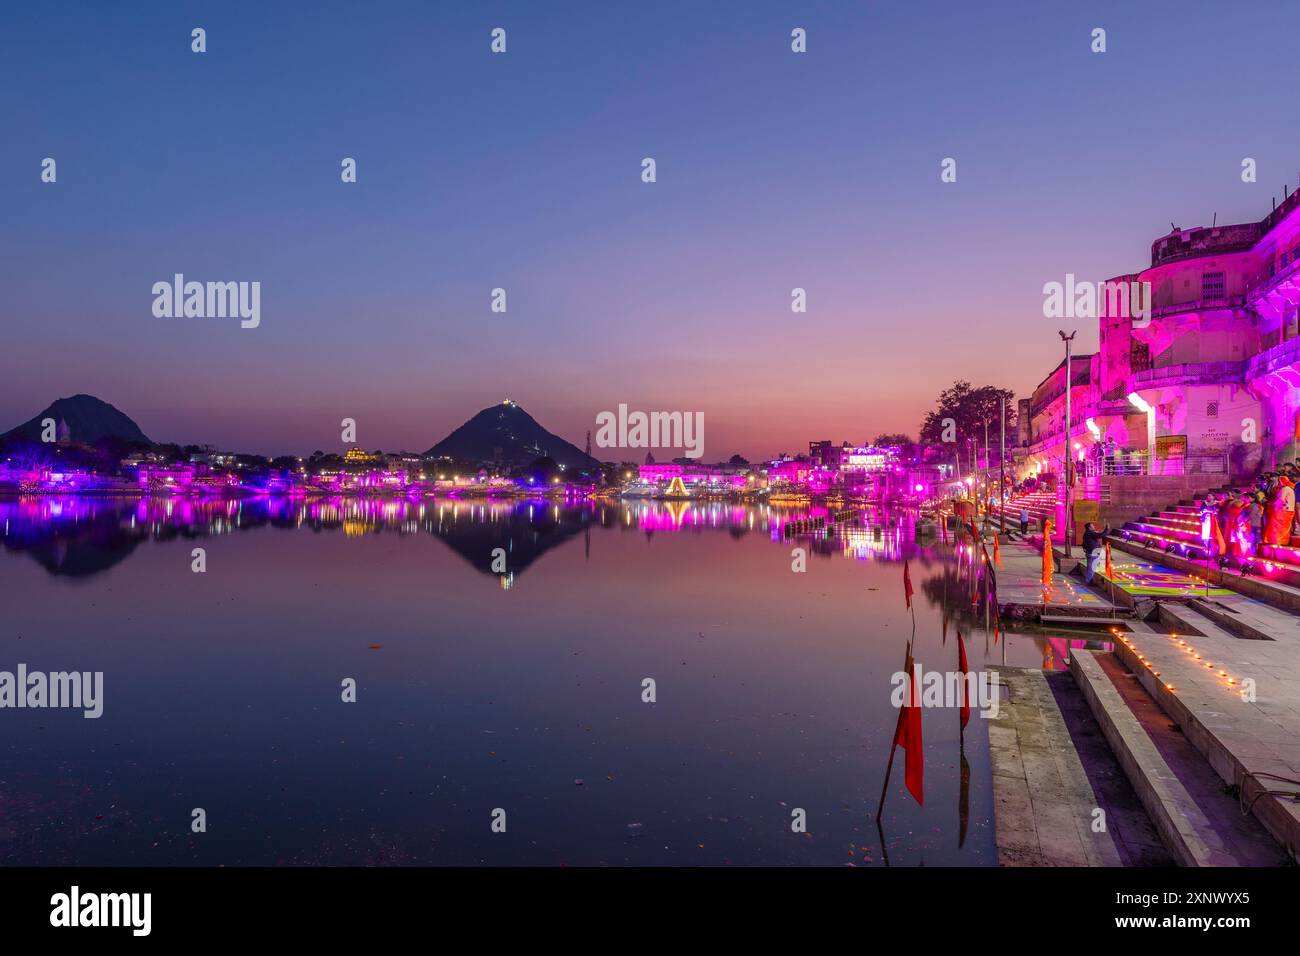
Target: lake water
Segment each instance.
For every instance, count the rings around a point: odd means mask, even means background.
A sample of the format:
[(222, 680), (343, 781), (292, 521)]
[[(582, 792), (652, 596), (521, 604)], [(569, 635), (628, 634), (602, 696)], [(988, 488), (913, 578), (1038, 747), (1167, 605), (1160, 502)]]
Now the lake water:
[[(924, 710), (925, 806), (905, 792), (900, 750), (879, 831), (874, 818), (897, 716), (889, 697), (913, 625), (902, 594), (902, 560), (909, 559), (915, 595), (916, 658), (925, 669), (955, 670), (957, 619), (943, 636), (943, 607), (964, 616), (969, 664), (1061, 665), (1042, 635), (992, 635), (971, 620), (969, 582), (950, 541), (915, 542), (912, 514), (866, 511), (827, 534), (783, 536), (782, 524), (807, 512), (707, 503), (437, 502), (42, 498), (0, 501), (0, 670), (103, 671), (103, 716), (85, 720), (78, 710), (0, 709), (0, 863), (162, 865), (882, 865), (995, 864), (986, 721), (973, 714), (961, 743), (956, 709)], [(808, 550), (806, 573), (791, 571), (794, 547)], [(192, 549), (206, 550), (206, 573), (192, 572)], [(195, 807), (206, 811), (207, 832), (190, 831)], [(807, 834), (791, 832), (795, 809), (806, 811)], [(492, 572), (494, 548), (505, 550), (506, 574)], [(356, 703), (341, 700), (346, 678), (356, 680)], [(655, 680), (655, 703), (642, 702), (644, 678)], [(497, 808), (505, 810), (506, 832), (490, 827)]]

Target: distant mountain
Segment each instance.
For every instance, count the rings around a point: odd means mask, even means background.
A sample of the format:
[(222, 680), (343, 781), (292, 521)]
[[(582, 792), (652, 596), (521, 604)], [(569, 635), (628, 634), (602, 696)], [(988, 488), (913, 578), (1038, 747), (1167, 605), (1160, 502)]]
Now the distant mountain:
[(446, 456), (472, 462), (498, 462), (509, 467), (526, 466), (541, 456), (548, 456), (564, 466), (574, 468), (597, 467), (599, 462), (570, 443), (549, 432), (518, 405), (509, 400), (482, 410), (425, 453), (431, 456)]
[(59, 440), (92, 443), (102, 438), (110, 437), (153, 445), (152, 441), (146, 436), (134, 421), (115, 407), (93, 396), (80, 394), (59, 399), (31, 419), (6, 433), (3, 437), (22, 437), (32, 441), (41, 441), (43, 419), (52, 419), (56, 422)]

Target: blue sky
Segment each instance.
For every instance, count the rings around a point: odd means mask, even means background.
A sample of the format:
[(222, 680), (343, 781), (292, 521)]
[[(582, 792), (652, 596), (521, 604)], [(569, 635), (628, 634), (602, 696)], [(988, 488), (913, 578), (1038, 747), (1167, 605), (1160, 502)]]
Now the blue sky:
[[(0, 34), (0, 200), (7, 228), (0, 230), (0, 428), (23, 421), (59, 395), (91, 391), (130, 413), (152, 437), (269, 452), (338, 448), (338, 419), (355, 417), (365, 447), (425, 449), (478, 409), (508, 396), (578, 445), (598, 412), (618, 407), (705, 412), (707, 458), (801, 449), (810, 438), (855, 439), (916, 427), (938, 391), (960, 377), (1026, 392), (1060, 360), (1056, 324), (1042, 317), (1042, 285), (1070, 273), (1101, 278), (1142, 268), (1152, 240), (1177, 225), (1258, 220), (1300, 173), (1300, 129), (1289, 117), (1296, 4), (627, 3), (52, 4), (7, 10)], [(261, 281), (263, 321), (255, 331), (218, 319), (155, 319), (150, 286), (178, 271), (192, 279)], [(490, 289), (507, 288), (509, 313), (488, 312)], [(790, 313), (792, 287), (808, 289), (809, 313)], [(807, 28), (809, 53), (790, 53), (789, 31)], [(507, 29), (508, 53), (489, 53), (489, 30)], [(357, 158), (358, 183), (340, 183), (342, 157)], [(958, 182), (939, 182), (940, 160), (958, 159)], [(1257, 159), (1259, 183), (1240, 183), (1240, 161)], [(40, 183), (40, 161), (57, 158), (58, 183)], [(642, 157), (657, 159), (658, 183), (639, 181)], [(207, 29), (208, 53), (190, 52), (192, 27)], [(1090, 53), (1090, 30), (1107, 29), (1107, 53)]]

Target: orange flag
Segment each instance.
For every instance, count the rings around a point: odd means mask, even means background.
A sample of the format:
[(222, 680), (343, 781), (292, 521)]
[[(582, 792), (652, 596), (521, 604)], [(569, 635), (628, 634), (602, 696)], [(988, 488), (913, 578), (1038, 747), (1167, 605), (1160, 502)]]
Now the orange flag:
[(921, 806), (924, 802), (923, 785), (923, 753), (920, 693), (914, 673), (914, 663), (909, 646), (906, 663), (908, 686), (900, 712), (893, 742), (894, 747), (903, 747), (906, 753), (905, 770), (905, 783), (908, 790)]
[(1053, 553), (1051, 543), (1052, 523), (1051, 518), (1045, 518), (1044, 523), (1044, 530), (1042, 560), (1042, 585), (1047, 586), (1052, 585), (1052, 577), (1054, 569)]
[(910, 609), (912, 596), (914, 592), (910, 576), (909, 564), (906, 560), (904, 564), (903, 580), (905, 596), (905, 601), (906, 607)]
[(967, 680), (968, 666), (964, 643), (960, 631), (957, 632), (957, 638), (959, 657), (959, 687), (961, 695), (961, 724), (963, 728), (968, 724), (970, 713), (970, 707), (969, 696), (967, 692)]
[(1000, 548), (997, 534), (994, 538), (994, 551), (993, 556), (995, 565), (1000, 568), (1003, 566), (1000, 554)]
[(1105, 540), (1105, 574), (1106, 578), (1112, 581), (1114, 580), (1114, 568), (1112, 562), (1111, 545), (1109, 540)]

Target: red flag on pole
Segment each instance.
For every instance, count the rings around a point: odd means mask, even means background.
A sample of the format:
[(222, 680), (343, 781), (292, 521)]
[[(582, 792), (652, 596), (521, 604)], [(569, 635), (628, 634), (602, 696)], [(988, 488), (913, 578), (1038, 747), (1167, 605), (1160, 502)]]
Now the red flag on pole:
[(964, 642), (960, 631), (958, 631), (957, 638), (959, 657), (959, 669), (960, 679), (959, 684), (962, 702), (961, 707), (961, 724), (963, 728), (968, 724), (970, 713), (970, 706), (967, 682), (968, 666)]
[(914, 662), (909, 648), (906, 664), (906, 671), (908, 684), (893, 740), (893, 746), (904, 748), (906, 753), (905, 770), (905, 783), (908, 790), (921, 806), (924, 802), (923, 785), (923, 752), (920, 695), (914, 672)]
[(909, 562), (905, 561), (904, 566), (903, 579), (906, 607), (910, 609), (912, 596), (914, 592), (910, 577)]

